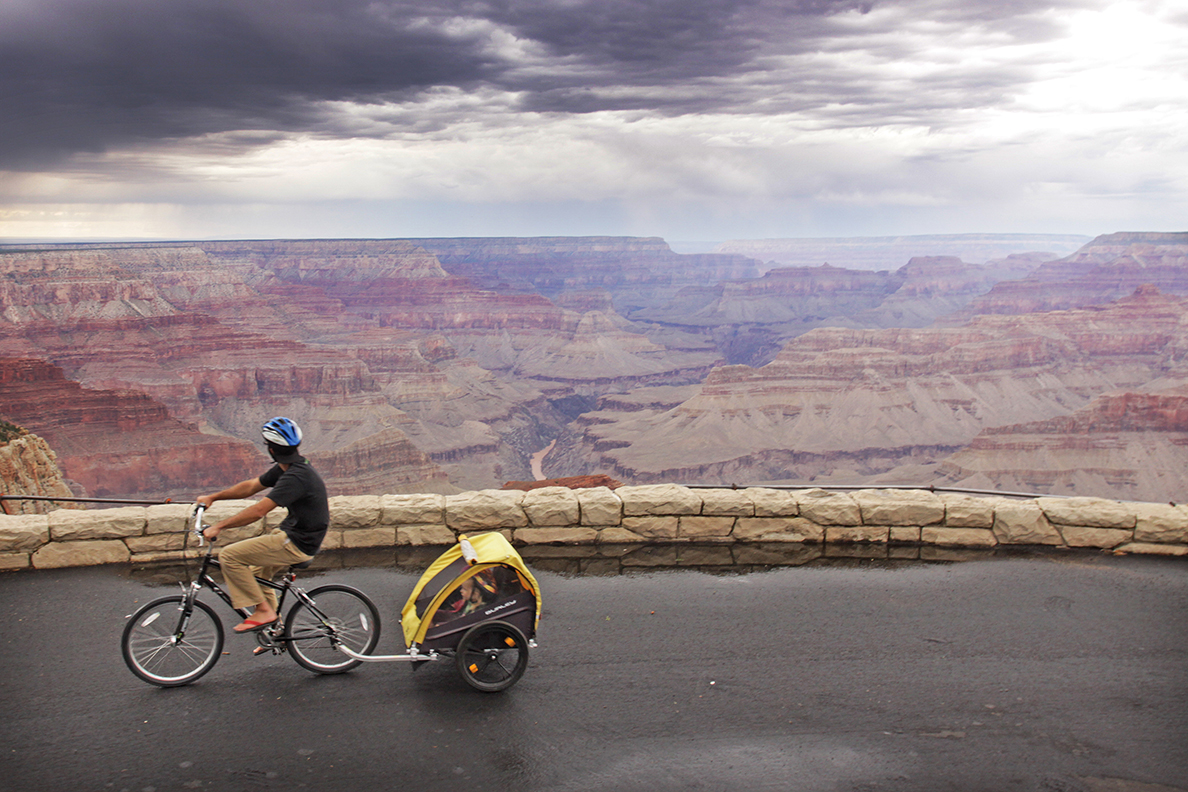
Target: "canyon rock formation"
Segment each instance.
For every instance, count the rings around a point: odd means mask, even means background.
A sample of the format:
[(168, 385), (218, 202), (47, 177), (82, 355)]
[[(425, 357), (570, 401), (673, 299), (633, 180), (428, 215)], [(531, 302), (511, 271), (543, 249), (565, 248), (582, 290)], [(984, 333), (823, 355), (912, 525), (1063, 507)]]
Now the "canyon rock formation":
[[(881, 270), (832, 266), (777, 266), (740, 253), (680, 255), (655, 238), (299, 240), (0, 246), (0, 415), (46, 438), (74, 491), (98, 497), (187, 497), (261, 472), (257, 425), (274, 414), (290, 415), (306, 428), (305, 450), (338, 494), (454, 492), (534, 479), (532, 460), (553, 442), (541, 474), (551, 477), (604, 474), (629, 484), (666, 480), (713, 483), (778, 481), (861, 482), (887, 479), (1069, 488), (1115, 487), (1092, 495), (1165, 499), (1128, 461), (1145, 452), (1172, 464), (1176, 429), (1110, 429), (1090, 414), (1124, 404), (1136, 412), (1145, 397), (1174, 399), (1182, 378), (1182, 295), (1188, 295), (1186, 234), (1111, 234), (1061, 259), (1021, 250), (973, 265), (932, 246)], [(1042, 438), (1061, 436), (1044, 422), (1066, 419), (1079, 433), (1136, 449), (1128, 454), (1097, 453), (1093, 475), (1073, 465), (1050, 477), (1015, 475), (1057, 463)]]
[[(763, 482), (841, 484), (895, 481), (904, 484), (1023, 485), (1043, 491), (1077, 491), (1077, 484), (1094, 487), (1095, 495), (1161, 499), (1186, 484), (1177, 461), (1187, 414), (1168, 408), (1174, 397), (1163, 392), (1188, 382), (1188, 302), (1144, 286), (1125, 299), (1085, 309), (1004, 316), (983, 314), (960, 326), (877, 330), (819, 327), (789, 342), (772, 362), (762, 367), (720, 366), (680, 404), (620, 405), (609, 399), (577, 421), (544, 461), (544, 473), (555, 476), (598, 470), (627, 481), (718, 484)], [(1034, 436), (1045, 433), (1056, 444), (1068, 431), (1085, 447), (1118, 445), (1120, 432), (1134, 444), (1140, 439), (1161, 447), (1135, 445), (1128, 453), (1076, 457), (1071, 451), (1058, 465)], [(1137, 483), (1143, 453), (1167, 489)], [(1093, 420), (1093, 415), (1134, 412), (1133, 422)]]
[(75, 503), (21, 499), (21, 495), (42, 498), (62, 497), (71, 499), (74, 494), (63, 478), (55, 454), (45, 440), (10, 422), (0, 418), (0, 496), (8, 496), (0, 501), (0, 514), (39, 514), (62, 508), (71, 508)]

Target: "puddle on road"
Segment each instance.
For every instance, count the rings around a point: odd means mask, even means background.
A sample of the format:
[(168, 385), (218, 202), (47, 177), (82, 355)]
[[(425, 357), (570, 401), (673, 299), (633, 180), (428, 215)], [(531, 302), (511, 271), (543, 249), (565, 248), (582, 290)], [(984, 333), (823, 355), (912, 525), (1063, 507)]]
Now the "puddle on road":
[[(517, 548), (531, 570), (571, 576), (612, 576), (662, 570), (694, 570), (714, 574), (746, 574), (784, 567), (805, 566), (840, 568), (883, 569), (1001, 559), (1068, 557), (1074, 555), (1100, 556), (1100, 552), (1036, 547), (1004, 549), (954, 549), (923, 546), (874, 544), (812, 545), (789, 543), (679, 544), (637, 544), (578, 546), (534, 545)], [(442, 546), (420, 547), (403, 546), (325, 551), (319, 554), (305, 577), (321, 572), (359, 568), (389, 568), (419, 575), (446, 549)], [(143, 581), (171, 582), (189, 578), (182, 563), (131, 566), (128, 576)], [(197, 560), (189, 563), (191, 574), (198, 566)]]

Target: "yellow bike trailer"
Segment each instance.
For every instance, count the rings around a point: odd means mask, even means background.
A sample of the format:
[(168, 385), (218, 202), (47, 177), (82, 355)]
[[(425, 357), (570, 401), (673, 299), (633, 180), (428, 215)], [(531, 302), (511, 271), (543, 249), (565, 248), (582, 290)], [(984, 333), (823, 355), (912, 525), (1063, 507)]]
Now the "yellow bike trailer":
[(539, 586), (520, 556), (502, 534), (492, 532), (471, 537), (459, 536), (459, 543), (449, 548), (425, 570), (400, 613), (407, 655), (373, 656), (358, 654), (340, 645), (339, 650), (360, 660), (375, 662), (403, 660), (417, 663), (453, 657), (463, 680), (482, 692), (498, 692), (511, 686), (521, 677), (527, 665), (529, 648), (534, 648), (541, 605)]

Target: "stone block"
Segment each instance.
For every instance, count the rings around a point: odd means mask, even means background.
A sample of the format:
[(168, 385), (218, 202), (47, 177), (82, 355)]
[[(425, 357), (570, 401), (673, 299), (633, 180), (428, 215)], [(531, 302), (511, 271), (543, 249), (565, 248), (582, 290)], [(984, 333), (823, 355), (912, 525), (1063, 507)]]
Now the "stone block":
[(343, 549), (367, 547), (387, 547), (394, 546), (397, 542), (397, 528), (393, 526), (348, 529), (342, 532), (342, 545)]
[(446, 524), (456, 531), (479, 530), (489, 530), (526, 527), (529, 521), (521, 506), (525, 492), (517, 490), (482, 490), (446, 496)]
[(580, 508), (580, 524), (590, 526), (612, 526), (620, 524), (622, 516), (622, 500), (607, 486), (576, 490)]
[(576, 491), (566, 487), (541, 487), (525, 492), (521, 505), (530, 525), (536, 527), (569, 526), (579, 525), (581, 511)]
[(755, 512), (755, 505), (751, 497), (751, 489), (738, 490), (724, 489), (702, 489), (697, 490), (702, 500), (702, 506), (701, 515), (706, 516), (753, 516)]
[(1155, 555), (1180, 557), (1188, 556), (1188, 546), (1133, 542), (1122, 545), (1115, 549), (1115, 553)]
[(649, 538), (636, 533), (621, 526), (610, 526), (599, 529), (597, 540), (598, 544), (632, 544), (650, 541)]
[(702, 503), (701, 497), (695, 490), (674, 484), (634, 486), (619, 487), (615, 491), (623, 503), (623, 516), (668, 515), (697, 515), (701, 513)]
[(1103, 528), (1084, 526), (1058, 525), (1057, 527), (1067, 545), (1071, 547), (1090, 547), (1106, 549), (1110, 549), (1133, 540), (1134, 530)]
[(915, 543), (920, 541), (921, 533), (921, 528), (918, 526), (890, 526), (889, 531), (888, 540), (893, 543)]
[(119, 539), (130, 536), (143, 535), (147, 524), (146, 511), (145, 507), (132, 506), (119, 508), (90, 510), (60, 510), (48, 513), (51, 539), (56, 542), (110, 539)]
[(1099, 528), (1131, 529), (1135, 528), (1137, 516), (1132, 505), (1100, 498), (1082, 497), (1057, 498), (1049, 497), (1041, 497), (1036, 500), (1038, 507), (1043, 510), (1050, 523), (1062, 525), (1083, 526)]
[(889, 545), (887, 549), (887, 555), (888, 559), (899, 560), (913, 560), (918, 559), (923, 548), (918, 545)]
[(732, 537), (741, 542), (821, 542), (824, 538), (825, 530), (822, 526), (802, 517), (753, 517), (753, 518), (737, 518)]
[(397, 533), (397, 544), (412, 546), (446, 546), (455, 544), (457, 540), (455, 533), (443, 524), (403, 525), (396, 525)]
[[(377, 528), (381, 525), (381, 501), (379, 496), (336, 496), (329, 499), (330, 519), (330, 527), (347, 531), (352, 531)], [(374, 546), (372, 545), (347, 545), (351, 546)]]
[(1000, 544), (1062, 545), (1064, 539), (1050, 523), (1044, 513), (1035, 501), (1014, 501), (1005, 499), (996, 499), (994, 510), (995, 516), (993, 531)]
[(812, 489), (796, 493), (800, 515), (820, 525), (856, 526), (861, 524), (861, 512), (858, 505), (849, 494), (829, 492), (819, 489)]
[(828, 544), (841, 543), (885, 543), (889, 541), (889, 526), (839, 525), (830, 525), (825, 527), (824, 541)]
[(154, 505), (145, 508), (146, 518), (145, 535), (183, 533), (190, 528), (191, 522), (190, 518), (195, 504), (179, 503)]
[(384, 495), (380, 498), (382, 511), (381, 525), (411, 525), (415, 526), (434, 525), (445, 526), (445, 515), (446, 499), (443, 494), (410, 494)]
[(337, 550), (343, 548), (343, 538), (344, 532), (340, 530), (328, 530), (323, 539), (320, 549), (320, 551), (333, 550)]
[(32, 565), (38, 569), (42, 569), (124, 563), (130, 560), (131, 554), (124, 542), (118, 539), (108, 540), (88, 540), (50, 543), (44, 546), (32, 555)]
[(950, 493), (939, 493), (938, 496), (945, 505), (945, 518), (944, 523), (947, 527), (984, 528), (993, 529), (995, 499), (977, 498), (962, 494)]
[(0, 515), (0, 553), (26, 553), (34, 551), (50, 541), (50, 529), (49, 516), (45, 514), (24, 514), (20, 515)]
[(680, 516), (678, 520), (678, 538), (695, 540), (704, 539), (719, 539), (730, 535), (735, 523), (735, 518), (728, 516)]
[(572, 526), (518, 528), (513, 533), (514, 541), (526, 544), (551, 544), (555, 543), (571, 545), (582, 544), (592, 544), (597, 541), (599, 532), (596, 528), (588, 526)]
[(30, 553), (6, 553), (0, 553), (0, 571), (6, 571), (30, 568)]
[(921, 540), (924, 544), (942, 547), (960, 547), (987, 548), (996, 546), (998, 542), (993, 531), (987, 528), (974, 528), (931, 526), (923, 526), (921, 530)]
[(265, 515), (260, 529), (260, 533), (278, 528), (288, 516), (288, 512), (287, 508), (279, 507), (273, 509)]
[(124, 541), (129, 550), (133, 555), (133, 559), (138, 554), (181, 550), (186, 547), (187, 533), (161, 533), (150, 535), (134, 537), (127, 537)]
[(750, 498), (754, 507), (753, 515), (757, 517), (795, 517), (800, 515), (799, 500), (795, 491), (755, 487), (744, 491)]
[(926, 526), (943, 523), (945, 516), (945, 504), (938, 496), (931, 492), (918, 490), (865, 489), (856, 492), (851, 496), (860, 509), (862, 523), (868, 525)]
[(1145, 543), (1179, 543), (1188, 544), (1188, 506), (1152, 503), (1132, 504), (1136, 512), (1135, 541)]
[(624, 516), (622, 523), (622, 527), (630, 532), (649, 539), (677, 539), (679, 528), (678, 516)]

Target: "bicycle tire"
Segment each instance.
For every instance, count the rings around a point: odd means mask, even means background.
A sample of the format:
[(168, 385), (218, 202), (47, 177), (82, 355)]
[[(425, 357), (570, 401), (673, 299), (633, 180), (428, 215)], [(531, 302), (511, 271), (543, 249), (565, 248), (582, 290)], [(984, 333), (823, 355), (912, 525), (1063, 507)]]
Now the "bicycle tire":
[(381, 623), (378, 609), (364, 593), (352, 587), (338, 584), (319, 587), (307, 593), (318, 612), (313, 612), (304, 602), (298, 601), (287, 614), (284, 631), (284, 642), (294, 660), (303, 667), (318, 674), (336, 674), (350, 670), (363, 662), (338, 651), (334, 641), (340, 642), (356, 653), (369, 654), (379, 642)]
[(527, 639), (519, 629), (508, 622), (494, 620), (475, 625), (464, 634), (458, 645), (455, 657), (456, 667), (461, 676), (474, 689), (488, 693), (499, 692), (510, 687), (518, 681), (527, 667), (529, 652)]
[(121, 647), (124, 661), (133, 674), (148, 683), (162, 687), (180, 686), (192, 683), (210, 670), (219, 659), (224, 641), (223, 625), (215, 612), (203, 602), (195, 600), (188, 619), (183, 613), (184, 596), (176, 595), (152, 600), (130, 616), (122, 634)]

